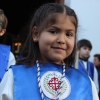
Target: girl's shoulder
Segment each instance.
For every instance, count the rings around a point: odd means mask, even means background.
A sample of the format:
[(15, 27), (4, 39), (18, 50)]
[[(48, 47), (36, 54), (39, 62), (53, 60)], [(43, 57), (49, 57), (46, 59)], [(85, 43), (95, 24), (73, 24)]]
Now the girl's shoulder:
[[(80, 87), (76, 89), (79, 91), (81, 87), (82, 89), (84, 86), (84, 89), (87, 89), (87, 87), (91, 87), (87, 90), (91, 92), (92, 91), (92, 88), (91, 81), (88, 75), (85, 73), (81, 71), (80, 70), (73, 67), (71, 67), (67, 70), (69, 71), (66, 71), (66, 77), (69, 81), (71, 85), (72, 83), (72, 86), (76, 87), (74, 86), (76, 86)], [(74, 83), (75, 84), (73, 84), (73, 83)], [(93, 93), (91, 93), (91, 94), (92, 94)]]
[(69, 67), (69, 68), (66, 72), (66, 74), (70, 74), (70, 76), (72, 76), (75, 80), (75, 78), (79, 80), (84, 79), (85, 80), (89, 80), (90, 83), (90, 81), (89, 76), (85, 73), (82, 71), (80, 71), (80, 70), (73, 67)]
[(27, 72), (28, 70), (32, 71), (31, 70), (35, 71), (32, 69), (36, 69), (34, 65), (32, 66), (27, 66), (24, 64), (14, 64), (16, 65), (12, 65), (11, 68), (13, 72), (13, 73), (20, 72), (18, 73), (23, 72)]
[(9, 68), (12, 68), (12, 70), (19, 70), (28, 69), (34, 66), (27, 66), (24, 64), (16, 64), (14, 65), (13, 65)]

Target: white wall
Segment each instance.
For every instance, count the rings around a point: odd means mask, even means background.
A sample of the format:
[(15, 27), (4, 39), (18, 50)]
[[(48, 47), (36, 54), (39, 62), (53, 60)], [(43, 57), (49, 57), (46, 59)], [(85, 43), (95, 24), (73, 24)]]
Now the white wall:
[(85, 38), (86, 39), (90, 40), (92, 44), (93, 48), (91, 52), (91, 55), (90, 60), (93, 61), (93, 55), (96, 53), (100, 53), (100, 0), (65, 0), (65, 4), (69, 6), (73, 9), (74, 9), (78, 17), (79, 22), (78, 35), (78, 40)]

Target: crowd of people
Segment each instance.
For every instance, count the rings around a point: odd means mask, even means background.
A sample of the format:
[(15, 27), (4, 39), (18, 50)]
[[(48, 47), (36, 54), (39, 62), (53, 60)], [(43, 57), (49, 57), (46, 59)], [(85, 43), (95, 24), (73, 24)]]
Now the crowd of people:
[[(55, 100), (99, 100), (100, 94), (100, 54), (95, 54), (94, 57), (94, 61), (92, 62), (89, 61), (90, 53), (93, 47), (90, 41), (86, 39), (82, 39), (78, 41), (77, 40), (77, 35), (78, 21), (77, 16), (74, 10), (66, 5), (55, 3), (47, 3), (38, 8), (33, 17), (30, 24), (30, 30), (22, 51), (18, 60), (15, 60), (15, 58), (13, 54), (10, 49), (10, 46), (4, 45), (5, 44), (0, 44), (0, 100)], [(6, 29), (8, 21), (2, 9), (0, 9), (0, 36), (2, 36), (6, 31)], [(78, 52), (78, 59), (75, 59), (76, 52)], [(76, 61), (78, 63), (77, 66), (77, 70), (75, 65)]]

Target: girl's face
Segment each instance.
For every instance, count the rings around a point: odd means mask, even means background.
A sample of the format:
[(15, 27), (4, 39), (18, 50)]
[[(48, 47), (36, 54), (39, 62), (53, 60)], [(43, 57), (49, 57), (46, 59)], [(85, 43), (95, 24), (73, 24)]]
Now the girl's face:
[(71, 22), (71, 18), (70, 16), (66, 16), (66, 18), (62, 13), (58, 19), (59, 21), (54, 24), (49, 26), (42, 31), (38, 37), (39, 48), (40, 50), (41, 56), (44, 62), (52, 62), (57, 64), (61, 64), (62, 61), (72, 53), (74, 47), (75, 37), (75, 27), (73, 23)]

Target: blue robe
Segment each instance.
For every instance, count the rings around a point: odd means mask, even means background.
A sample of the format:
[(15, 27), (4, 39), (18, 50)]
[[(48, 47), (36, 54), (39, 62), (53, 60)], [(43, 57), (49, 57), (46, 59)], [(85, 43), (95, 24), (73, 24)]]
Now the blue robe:
[(92, 63), (88, 61), (87, 62), (87, 70), (86, 70), (82, 60), (79, 59), (78, 65), (78, 69), (89, 75), (93, 81), (94, 75), (94, 67), (93, 63)]
[[(24, 65), (16, 65), (12, 66), (13, 73), (14, 77), (14, 100), (42, 100), (41, 97), (39, 90), (37, 79), (37, 68), (36, 63), (34, 66), (30, 67), (29, 68)], [(71, 85), (71, 92), (69, 96), (65, 99), (63, 100), (93, 100), (92, 93), (92, 88), (90, 80), (88, 76), (80, 71), (72, 67), (71, 67), (67, 69), (65, 73), (65, 76), (69, 81)], [(57, 71), (61, 73), (62, 73), (62, 66), (60, 65), (55, 64), (51, 63), (43, 63), (45, 64), (40, 63), (40, 67), (41, 69), (40, 74), (41, 72), (40, 76), (41, 76), (48, 71)], [(50, 100), (49, 98), (45, 96), (45, 100)]]
[(4, 75), (4, 74), (6, 71), (7, 66), (8, 64), (10, 52), (10, 46), (5, 45), (1, 44), (0, 45), (0, 83), (2, 79)]

